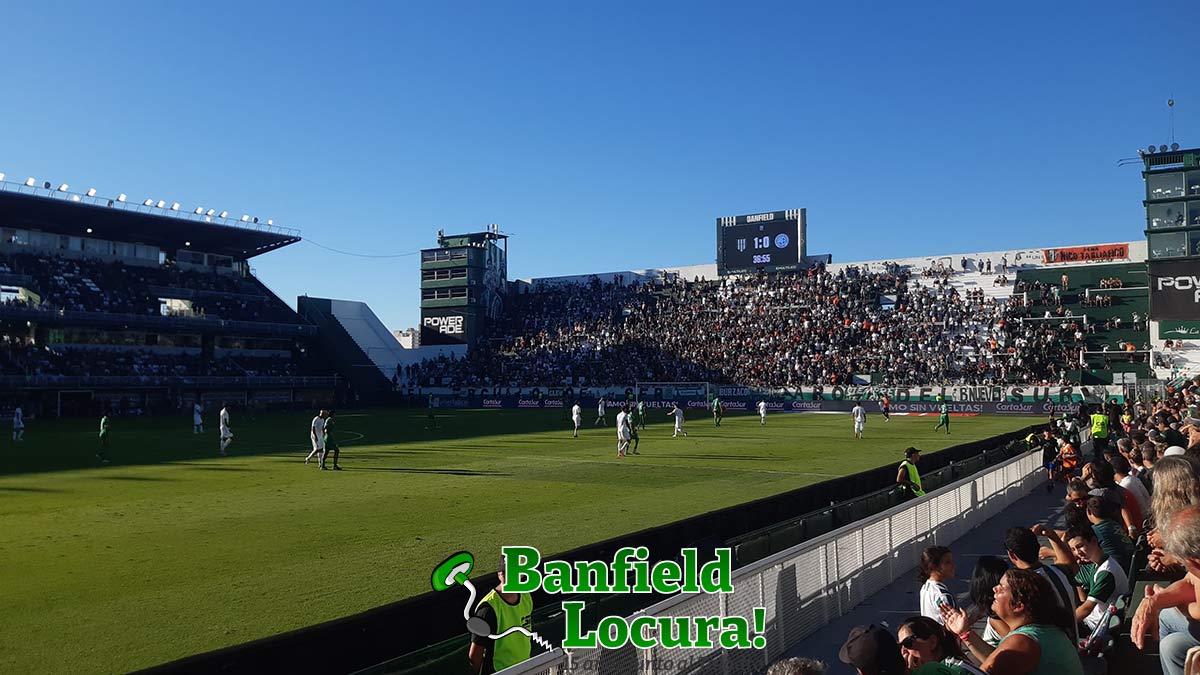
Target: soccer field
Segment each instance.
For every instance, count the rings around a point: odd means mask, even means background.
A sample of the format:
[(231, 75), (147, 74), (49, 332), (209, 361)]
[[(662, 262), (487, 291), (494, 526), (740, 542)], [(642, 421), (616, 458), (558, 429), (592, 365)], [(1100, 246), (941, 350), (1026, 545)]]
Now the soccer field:
[(218, 457), (215, 423), (201, 437), (191, 434), (191, 417), (112, 421), (112, 465), (97, 465), (96, 421), (31, 422), (21, 445), (4, 439), (0, 479), (0, 553), (4, 578), (0, 601), (0, 672), (117, 672), (135, 669), (352, 614), (427, 591), (431, 567), (456, 550), (469, 549), (485, 562), (504, 544), (530, 544), (548, 554), (898, 461), (907, 444), (928, 452), (1030, 425), (1030, 417), (954, 418), (952, 437), (932, 431), (937, 419), (869, 416), (865, 440), (854, 441), (849, 416), (774, 414), (762, 428), (756, 416), (728, 417), (720, 429), (697, 412), (688, 424), (689, 437), (674, 439), (665, 413), (655, 410), (652, 425), (642, 433), (641, 456), (616, 459), (614, 428), (592, 429), (593, 414), (585, 413), (585, 431), (575, 440), (559, 411), (454, 411), (439, 415), (439, 430), (425, 430), (424, 410), (386, 410), (337, 415), (344, 472), (322, 471), (304, 464), (310, 414), (233, 415), (234, 441), (228, 458)]

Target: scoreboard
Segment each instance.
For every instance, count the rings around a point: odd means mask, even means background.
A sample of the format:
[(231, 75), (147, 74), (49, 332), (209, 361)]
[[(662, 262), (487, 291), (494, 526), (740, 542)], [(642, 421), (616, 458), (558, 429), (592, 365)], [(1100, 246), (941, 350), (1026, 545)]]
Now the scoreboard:
[(747, 273), (757, 271), (794, 270), (799, 268), (806, 255), (806, 228), (805, 209), (793, 209), (784, 211), (717, 218), (717, 267), (719, 275)]

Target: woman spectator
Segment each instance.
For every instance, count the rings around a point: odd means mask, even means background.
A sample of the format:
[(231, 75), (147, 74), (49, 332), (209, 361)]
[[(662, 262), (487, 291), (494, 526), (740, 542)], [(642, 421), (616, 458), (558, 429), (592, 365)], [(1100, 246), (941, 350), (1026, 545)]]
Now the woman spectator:
[[(966, 661), (957, 641), (937, 622), (925, 616), (915, 616), (907, 619), (901, 624), (897, 632), (897, 639), (904, 659), (909, 669), (909, 675), (920, 675), (938, 673), (949, 675), (976, 675), (983, 672)], [(940, 664), (940, 668), (922, 668), (928, 664)]]
[(946, 608), (943, 612), (946, 627), (975, 650), (989, 653), (980, 667), (985, 673), (1000, 675), (1083, 675), (1083, 670), (1075, 646), (1067, 636), (1067, 628), (1073, 620), (1059, 604), (1049, 582), (1035, 572), (1014, 569), (1006, 572), (995, 589), (995, 597), (992, 608), (1000, 620), (1010, 627), (1011, 631), (993, 651), (971, 628), (969, 616), (961, 610)]
[(1164, 457), (1153, 465), (1154, 489), (1151, 499), (1151, 516), (1154, 526), (1147, 534), (1147, 540), (1154, 549), (1150, 554), (1148, 562), (1150, 567), (1158, 571), (1164, 571), (1177, 567), (1179, 563), (1164, 551), (1163, 543), (1164, 527), (1170, 520), (1172, 516), (1188, 506), (1200, 503), (1200, 471), (1193, 460), (1185, 456)]
[(1009, 631), (1009, 627), (997, 617), (992, 609), (994, 599), (994, 590), (1004, 573), (1009, 569), (1009, 565), (1003, 559), (993, 556), (981, 556), (974, 569), (969, 584), (969, 594), (972, 602), (971, 615), (977, 621), (983, 618), (986, 622), (982, 638), (991, 647), (996, 647)]
[(942, 620), (941, 606), (953, 608), (957, 605), (945, 582), (954, 578), (956, 570), (952, 553), (947, 547), (935, 546), (925, 549), (922, 553), (919, 565), (919, 578), (922, 583), (920, 591), (920, 603), (921, 615), (929, 618), (940, 624)]

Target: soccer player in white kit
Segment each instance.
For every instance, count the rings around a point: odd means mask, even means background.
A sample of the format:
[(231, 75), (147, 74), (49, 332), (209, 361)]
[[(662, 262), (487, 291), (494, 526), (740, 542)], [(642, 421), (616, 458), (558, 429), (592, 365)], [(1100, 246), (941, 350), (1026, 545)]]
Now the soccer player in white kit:
[(305, 463), (307, 465), (313, 457), (321, 455), (324, 451), (324, 427), (326, 411), (321, 409), (310, 423), (310, 440), (312, 444), (312, 450), (306, 458)]
[(572, 419), (574, 427), (573, 437), (578, 438), (578, 433), (582, 423), (582, 409), (577, 400), (571, 410)]
[(607, 426), (606, 415), (606, 404), (604, 396), (602, 395), (599, 400), (597, 411), (598, 417), (592, 426), (602, 425)]
[(219, 414), (220, 446), (220, 452), (221, 456), (227, 456), (227, 449), (233, 439), (233, 435), (230, 428), (229, 412), (226, 404), (223, 404)]
[(195, 401), (193, 408), (193, 433), (198, 434), (203, 433), (202, 411), (203, 411), (200, 401)]
[(765, 426), (767, 413), (767, 405), (765, 400), (760, 400), (757, 405), (758, 410), (760, 417), (760, 425)]
[(23, 415), (23, 411), (22, 407), (18, 405), (14, 410), (12, 424), (13, 428), (12, 437), (14, 442), (23, 440), (24, 426)]
[(866, 420), (866, 414), (865, 409), (857, 402), (851, 412), (854, 423), (854, 436), (857, 440), (862, 438)]
[(684, 411), (676, 404), (668, 414), (668, 416), (674, 416), (674, 429), (673, 438), (681, 434), (686, 438), (687, 434), (683, 427), (684, 417)]
[(623, 406), (616, 416), (616, 426), (618, 442), (617, 455), (620, 458), (625, 456), (631, 439), (630, 419), (629, 414)]

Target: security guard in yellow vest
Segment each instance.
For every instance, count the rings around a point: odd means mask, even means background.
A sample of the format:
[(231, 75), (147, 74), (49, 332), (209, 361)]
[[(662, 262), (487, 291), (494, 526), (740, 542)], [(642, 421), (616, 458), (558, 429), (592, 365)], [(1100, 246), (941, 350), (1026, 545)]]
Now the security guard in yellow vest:
[(899, 466), (896, 482), (900, 485), (913, 497), (919, 497), (925, 494), (922, 486), (917, 464), (920, 458), (920, 451), (913, 447), (907, 447), (905, 451), (905, 459)]
[[(529, 636), (519, 632), (515, 632), (496, 640), (487, 636), (473, 635), (468, 655), (471, 674), (488, 675), (529, 659), (531, 652), (531, 640)], [(508, 594), (499, 592), (505, 580), (504, 562), (502, 557), (499, 575), (500, 584), (482, 598), (478, 604), (474, 615), (487, 623), (492, 635), (499, 635), (516, 625), (532, 631), (532, 600), (530, 594)]]
[(1102, 450), (1108, 447), (1109, 427), (1109, 416), (1104, 412), (1103, 408), (1097, 408), (1090, 416), (1091, 428), (1091, 432), (1093, 443), (1093, 451), (1095, 456), (1099, 457)]

